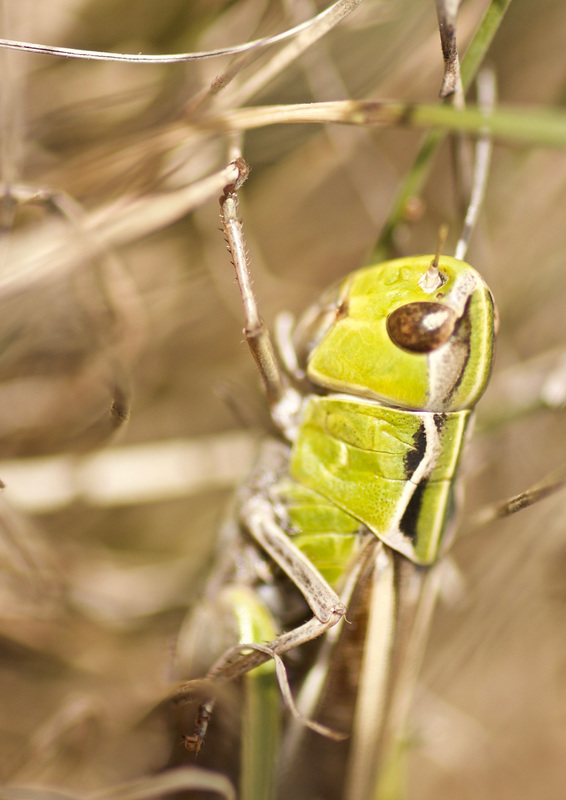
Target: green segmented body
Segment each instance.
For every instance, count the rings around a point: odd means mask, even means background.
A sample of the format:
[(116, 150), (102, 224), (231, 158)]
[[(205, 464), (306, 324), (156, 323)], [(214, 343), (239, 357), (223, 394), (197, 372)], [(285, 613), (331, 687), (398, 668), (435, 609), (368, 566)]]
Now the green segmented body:
[(270, 495), (280, 507), (280, 523), (285, 529), (295, 545), (309, 558), (329, 584), (334, 588), (359, 548), (361, 522), (316, 491), (309, 488), (288, 477), (284, 477), (275, 484)]
[(291, 473), (301, 483), (319, 492), (364, 524), (389, 546), (418, 563), (431, 564), (437, 559), (452, 506), (453, 482), (470, 414), (466, 411), (449, 413), (413, 412), (337, 397), (313, 397), (308, 402), (303, 423), (293, 450)]
[[(383, 542), (418, 564), (434, 564), (442, 550), (453, 507), (454, 480), (473, 406), (484, 391), (491, 370), (494, 336), (494, 314), (492, 296), (478, 273), (466, 263), (443, 256), (439, 262), (440, 285), (432, 289), (421, 285), (433, 256), (426, 256), (390, 261), (354, 272), (303, 316), (297, 327), (297, 352), (310, 349), (306, 356), (305, 371), (312, 382), (345, 394), (310, 395), (304, 404), (289, 466), (292, 479), (319, 495), (320, 521), (308, 528), (308, 557), (318, 566), (317, 548), (313, 539), (317, 525), (320, 554), (331, 548), (326, 540), (335, 540), (338, 532), (328, 533), (326, 501), (334, 504), (375, 533)], [(418, 335), (424, 326), (424, 344), (412, 338), (413, 317), (423, 311), (416, 325)], [(392, 340), (391, 328), (395, 337), (408, 337), (408, 347), (401, 347)], [(300, 535), (294, 539), (300, 548), (304, 547)]]
[(417, 563), (428, 564), (436, 561), (453, 509), (454, 479), (471, 413), (466, 411), (440, 414), (429, 412), (410, 412), (365, 402), (356, 402), (343, 396), (318, 397), (313, 395), (308, 400), (299, 434), (292, 450), (289, 477), (282, 478), (271, 490), (270, 498), (285, 509), (279, 521), (297, 546), (313, 563), (330, 584), (334, 586), (359, 548), (360, 522), (391, 547)]

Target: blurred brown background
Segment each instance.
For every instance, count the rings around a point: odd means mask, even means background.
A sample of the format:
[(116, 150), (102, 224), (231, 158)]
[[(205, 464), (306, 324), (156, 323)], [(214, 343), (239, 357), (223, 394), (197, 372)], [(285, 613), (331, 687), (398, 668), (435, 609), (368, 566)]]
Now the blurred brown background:
[[(86, 209), (79, 225), (72, 225), (43, 200), (18, 211), (4, 194), (0, 290), (0, 458), (76, 455), (77, 459), (106, 444), (114, 427), (108, 411), (115, 396), (132, 396), (132, 416), (110, 447), (171, 441), (204, 443), (205, 466), (196, 452), (194, 488), (178, 498), (102, 505), (81, 498), (48, 513), (28, 514), (11, 504), (10, 485), (3, 497), (0, 626), (0, 780), (11, 785), (43, 783), (81, 793), (148, 773), (165, 762), (170, 746), (159, 723), (145, 717), (168, 684), (175, 633), (205, 579), (231, 478), (222, 478), (224, 441), (237, 474), (245, 474), (253, 440), (268, 424), (253, 365), (242, 339), (239, 300), (220, 232), (215, 191), (186, 203), (180, 192), (228, 162), (226, 139), (198, 129), (199, 112), (187, 113), (187, 105), (228, 63), (227, 59), (172, 66), (121, 65), (2, 53), (2, 181), (66, 192)], [(566, 533), (564, 493), (456, 543), (450, 593), (437, 612), (416, 705), (410, 799), (447, 798), (518, 800), (563, 798), (566, 733)], [(468, 452), (463, 523), (474, 508), (521, 491), (565, 462), (566, 424), (563, 412), (566, 326), (566, 159), (563, 152), (498, 144), (495, 149), (483, 216), (468, 258), (488, 280), (498, 303), (501, 327), (493, 383), (478, 413), (478, 432)], [(422, 135), (416, 131), (277, 125), (248, 133), (243, 151), (253, 170), (241, 198), (257, 293), (268, 324), (280, 309), (302, 310), (318, 291), (367, 259), (401, 179), (415, 155)], [(210, 102), (209, 113), (237, 105), (357, 98), (435, 101), (442, 72), (434, 5), (411, 0), (368, 2), (332, 33), (254, 94), (248, 81), (262, 81), (271, 52), (249, 59), (230, 86)], [(315, 12), (316, 4), (255, 0), (69, 1), (4, 0), (2, 36), (91, 49), (154, 53), (204, 50), (278, 32)], [(566, 88), (562, 51), (566, 12), (560, 0), (514, 0), (490, 53), (501, 104), (563, 106)], [(439, 224), (448, 221), (455, 241), (459, 227), (447, 147), (434, 164), (417, 221), (398, 232), (399, 253), (433, 251)], [(460, 44), (467, 42), (487, 3), (464, 1), (460, 16)], [(152, 470), (151, 456), (143, 450), (130, 468), (134, 484)], [(33, 476), (23, 472), (21, 493), (34, 497)], [(156, 222), (159, 200), (164, 200), (170, 225)]]

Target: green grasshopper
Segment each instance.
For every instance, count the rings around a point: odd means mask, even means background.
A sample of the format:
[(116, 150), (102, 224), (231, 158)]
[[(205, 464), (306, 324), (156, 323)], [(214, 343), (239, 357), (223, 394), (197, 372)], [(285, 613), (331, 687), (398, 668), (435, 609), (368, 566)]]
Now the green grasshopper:
[[(378, 795), (381, 775), (393, 758), (405, 714), (404, 708), (436, 590), (435, 565), (449, 544), (458, 464), (474, 408), (489, 382), (494, 344), (494, 302), (490, 291), (477, 271), (460, 259), (431, 255), (392, 260), (355, 271), (329, 290), (295, 322), (284, 316), (278, 328), (278, 342), (282, 371), (252, 295), (236, 194), (248, 171), (240, 158), (238, 182), (227, 187), (221, 199), (221, 215), (240, 286), (245, 312), (245, 335), (258, 366), (281, 441), (268, 440), (249, 479), (238, 495), (230, 541), (222, 544), (223, 557), (207, 594), (238, 645), (220, 658), (207, 677), (218, 685), (238, 678), (273, 657), (282, 674), (280, 657), (328, 632), (331, 642), (340, 624), (361, 627), (357, 608), (367, 603), (365, 645), (359, 674), (358, 705), (350, 743), (333, 743), (342, 754), (350, 750), (346, 777), (316, 776), (313, 787), (293, 787), (293, 796), (343, 797), (354, 800)], [(181, 637), (182, 649), (202, 655), (210, 637), (210, 611), (200, 610)], [(273, 636), (288, 598), (298, 592), (304, 602), (289, 631)], [(200, 709), (196, 734), (184, 738), (187, 748), (200, 750), (209, 722), (212, 702)], [(295, 730), (281, 746), (282, 771), (298, 748)], [(343, 739), (330, 725), (306, 721), (306, 725), (330, 739)], [(251, 789), (244, 779), (242, 797), (268, 797), (269, 784)], [(327, 669), (330, 657), (323, 647), (318, 663)], [(255, 747), (266, 739), (255, 731)], [(305, 619), (304, 601), (312, 616)], [(272, 761), (269, 750), (260, 759)]]
[[(259, 465), (237, 500), (237, 515), (222, 544), (225, 556), (216, 571), (209, 591), (226, 614), (213, 613), (203, 637), (193, 620), (188, 632), (204, 664), (195, 674), (205, 675), (210, 665), (207, 648), (221, 655), (230, 642), (253, 642), (252, 653), (242, 653), (241, 645), (212, 675), (218, 686), (264, 659), (274, 658), (245, 675), (247, 706), (242, 715), (244, 723), (243, 765), (242, 797), (266, 797), (274, 778), (270, 771), (261, 772), (261, 763), (276, 759), (285, 773), (281, 778), (280, 796), (366, 797), (382, 791), (379, 777), (395, 759), (395, 739), (402, 729), (408, 692), (402, 689), (413, 679), (437, 582), (434, 552), (440, 557), (448, 545), (450, 508), (454, 483), (447, 477), (445, 503), (435, 505), (429, 477), (413, 471), (411, 489), (404, 457), (396, 460), (404, 489), (390, 503), (404, 513), (396, 519), (394, 510), (385, 518), (385, 534), (394, 532), (393, 522), (406, 522), (412, 510), (416, 541), (430, 557), (430, 563), (415, 563), (410, 554), (396, 551), (393, 542), (382, 544), (364, 515), (370, 511), (368, 502), (354, 515), (335, 503), (335, 491), (324, 503), (317, 478), (315, 489), (302, 482), (300, 472), (307, 462), (297, 443), (315, 450), (320, 465), (329, 464), (326, 451), (313, 446), (315, 433), (303, 425), (308, 402), (315, 410), (326, 409), (327, 391), (350, 395), (342, 407), (332, 410), (341, 435), (346, 435), (345, 415), (355, 402), (368, 412), (362, 396), (348, 394), (353, 383), (349, 374), (338, 389), (321, 385), (309, 375), (310, 357), (328, 339), (315, 337), (326, 323), (337, 330), (350, 316), (351, 283), (326, 309), (318, 307), (290, 332), (281, 331), (278, 340), (287, 386), (276, 375), (278, 369), (263, 347), (258, 348), (274, 420), (286, 442), (266, 443)], [(322, 720), (326, 736), (311, 736), (303, 723), (290, 724), (282, 744), (277, 741), (278, 701), (272, 666), (280, 668), (279, 653), (289, 652), (289, 672), (293, 689), (300, 684), (299, 704), (303, 718)], [(295, 556), (287, 558), (289, 577), (265, 547), (250, 538), (254, 521), (260, 532), (283, 532), (285, 553), (290, 551), (287, 534), (317, 573), (314, 589), (324, 586), (321, 597), (300, 574), (305, 561)], [(405, 431), (409, 440), (421, 429), (445, 443), (434, 421), (435, 411), (417, 402), (417, 416), (404, 409), (405, 417), (418, 425), (413, 431), (407, 421)], [(187, 738), (188, 745), (199, 746), (211, 712), (204, 707), (195, 739)], [(324, 746), (331, 752), (322, 786), (316, 756)], [(304, 609), (303, 593), (317, 607), (309, 628)], [(294, 763), (311, 761), (290, 790)], [(429, 257), (418, 275), (428, 274), (432, 286), (437, 280)], [(200, 761), (214, 751), (217, 743), (212, 731)], [(333, 742), (328, 731), (352, 733), (347, 741)], [(452, 454), (457, 461), (464, 430), (458, 432)], [(454, 414), (462, 414), (462, 429), (475, 398)], [(430, 525), (414, 509), (428, 505)], [(351, 720), (351, 694), (359, 697), (357, 712)], [(449, 318), (439, 325), (440, 333), (451, 330)], [(406, 329), (405, 321), (397, 319), (397, 334)], [(234, 216), (226, 215), (227, 228), (234, 229)], [(410, 48), (396, 47), (404, 61)], [(381, 408), (378, 423), (384, 423), (387, 408)], [(342, 765), (348, 761), (348, 778), (342, 778)], [(435, 302), (434, 289), (428, 299), (408, 302)], [(392, 481), (382, 480), (382, 489), (391, 489)], [(444, 259), (439, 259), (438, 272), (443, 275)], [(276, 636), (281, 628), (291, 631), (283, 637)], [(457, 316), (454, 331), (465, 318)], [(212, 727), (221, 715), (213, 714)], [(311, 637), (324, 632), (318, 642)]]

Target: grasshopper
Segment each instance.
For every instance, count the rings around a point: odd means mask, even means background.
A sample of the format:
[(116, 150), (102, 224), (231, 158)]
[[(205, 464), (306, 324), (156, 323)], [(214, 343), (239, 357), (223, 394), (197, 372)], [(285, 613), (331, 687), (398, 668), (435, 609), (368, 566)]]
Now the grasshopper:
[[(233, 680), (272, 658), (277, 658), (355, 620), (356, 604), (367, 603), (367, 641), (360, 668), (357, 706), (342, 797), (359, 800), (377, 791), (380, 773), (392, 755), (404, 714), (407, 681), (411, 683), (436, 590), (435, 566), (449, 544), (458, 464), (475, 405), (486, 388), (491, 370), (495, 333), (494, 302), (490, 291), (476, 269), (459, 259), (435, 255), (395, 259), (355, 271), (328, 291), (295, 322), (284, 316), (278, 332), (279, 360), (259, 314), (251, 288), (236, 192), (247, 175), (247, 164), (239, 159), (239, 180), (227, 187), (221, 199), (222, 220), (238, 278), (245, 314), (245, 335), (260, 372), (280, 440), (268, 440), (246, 485), (238, 492), (232, 541), (221, 545), (225, 554), (207, 595), (231, 617), (238, 644), (207, 675), (216, 684)], [(299, 593), (311, 617), (273, 637), (288, 594)], [(200, 750), (213, 703), (201, 710), (196, 733), (185, 740), (187, 748)], [(208, 626), (189, 624), (187, 648), (198, 652)], [(307, 723), (328, 738), (341, 738), (318, 723)], [(315, 790), (332, 797), (326, 781)]]

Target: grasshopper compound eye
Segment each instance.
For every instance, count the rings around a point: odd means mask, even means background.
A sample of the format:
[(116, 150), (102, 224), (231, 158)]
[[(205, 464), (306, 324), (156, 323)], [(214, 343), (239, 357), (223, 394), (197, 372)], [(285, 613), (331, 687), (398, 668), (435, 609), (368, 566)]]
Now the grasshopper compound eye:
[(421, 353), (427, 353), (435, 350), (447, 342), (454, 331), (458, 318), (453, 309), (433, 302), (412, 302), (404, 305), (396, 309), (387, 317), (386, 324), (388, 334), (392, 342), (401, 348), (410, 352)]

